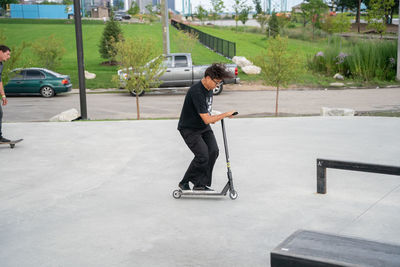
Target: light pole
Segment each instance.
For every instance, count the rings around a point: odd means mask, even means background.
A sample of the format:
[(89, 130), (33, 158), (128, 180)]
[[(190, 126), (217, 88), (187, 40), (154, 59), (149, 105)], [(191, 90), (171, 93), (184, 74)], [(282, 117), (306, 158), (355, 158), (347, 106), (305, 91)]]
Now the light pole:
[[(400, 81), (400, 18), (399, 16), (398, 27), (398, 40), (397, 57), (397, 67), (396, 80), (399, 81)], [(400, 4), (399, 6), (399, 15), (400, 13)]]
[(86, 91), (85, 87), (84, 64), (83, 45), (82, 36), (81, 15), (80, 0), (74, 0), (74, 19), (75, 23), (76, 43), (77, 53), (78, 69), (79, 85), (80, 101), (81, 119), (87, 120), (87, 114)]
[(169, 54), (170, 52), (169, 32), (168, 13), (168, 0), (161, 0), (161, 11), (163, 34), (163, 53), (165, 54)]

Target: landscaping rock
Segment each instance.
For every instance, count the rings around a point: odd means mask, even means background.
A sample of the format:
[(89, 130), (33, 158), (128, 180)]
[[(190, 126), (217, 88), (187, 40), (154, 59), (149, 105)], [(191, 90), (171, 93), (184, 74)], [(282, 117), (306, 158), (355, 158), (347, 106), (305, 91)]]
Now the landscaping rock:
[(330, 86), (333, 87), (343, 87), (346, 85), (343, 83), (338, 83), (340, 82), (336, 83), (330, 83)]
[(70, 122), (73, 120), (78, 118), (79, 116), (79, 114), (77, 110), (73, 108), (65, 111), (57, 115), (53, 116), (50, 120), (50, 122)]
[(257, 66), (251, 65), (253, 66), (246, 66), (241, 68), (243, 72), (249, 75), (254, 74), (252, 75), (259, 74), (261, 72), (261, 68)]
[(355, 114), (355, 110), (346, 108), (333, 108), (323, 107), (322, 106), (320, 115), (323, 116), (354, 116)]
[(88, 79), (95, 79), (96, 78), (96, 74), (92, 73), (89, 72), (85, 70), (85, 78)]
[(344, 78), (341, 74), (337, 73), (332, 77), (335, 79), (340, 80), (344, 80)]
[(253, 63), (248, 60), (244, 57), (240, 56), (236, 56), (232, 58), (232, 61), (240, 67), (242, 68), (244, 67), (253, 65)]

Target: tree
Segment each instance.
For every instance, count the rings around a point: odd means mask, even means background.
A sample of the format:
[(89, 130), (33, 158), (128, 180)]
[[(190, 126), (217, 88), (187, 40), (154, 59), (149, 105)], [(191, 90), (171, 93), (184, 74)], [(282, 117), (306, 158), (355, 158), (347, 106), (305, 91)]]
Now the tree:
[(279, 90), (281, 86), (285, 87), (289, 84), (290, 80), (295, 79), (298, 74), (297, 69), (298, 69), (299, 61), (297, 57), (287, 53), (288, 38), (283, 38), (278, 35), (276, 38), (270, 40), (268, 48), (266, 55), (264, 51), (259, 55), (255, 58), (255, 64), (261, 68), (261, 76), (265, 84), (272, 85), (276, 87), (276, 95), (275, 116), (278, 116), (278, 108)]
[(130, 9), (128, 10), (128, 14), (132, 15), (136, 15), (140, 13), (140, 9), (139, 5), (135, 2), (133, 2)]
[(313, 35), (313, 39), (314, 41), (315, 29), (316, 25), (319, 24), (320, 19), (322, 14), (328, 10), (328, 6), (322, 1), (324, 0), (310, 0), (306, 3), (301, 4), (301, 9), (305, 11), (305, 14), (307, 14), (312, 23)]
[(246, 22), (247, 22), (249, 18), (248, 17), (251, 10), (251, 7), (249, 6), (244, 6), (240, 12), (239, 16), (239, 20), (241, 21), (244, 26)]
[(117, 21), (114, 20), (113, 16), (111, 16), (110, 19), (106, 23), (100, 43), (99, 47), (99, 51), (101, 55), (101, 57), (108, 60), (110, 64), (115, 61), (116, 51), (115, 44), (122, 40), (123, 38), (122, 31), (120, 25)]
[(253, 0), (254, 5), (255, 7), (256, 15), (262, 14), (263, 13), (261, 4), (261, 0)]
[(234, 0), (233, 11), (234, 9), (234, 17), (236, 25), (236, 33), (237, 31), (238, 24), (239, 18), (239, 16), (241, 11), (245, 6), (244, 2), (242, 1), (244, 0)]
[(279, 22), (277, 17), (275, 11), (273, 11), (271, 16), (268, 22), (268, 36), (271, 36), (275, 38), (280, 33)]
[(220, 14), (223, 10), (225, 8), (223, 0), (211, 0), (212, 10), (212, 16), (215, 24), (215, 20), (218, 18), (218, 14)]
[(368, 10), (368, 14), (367, 19), (368, 23), (367, 27), (375, 29), (381, 36), (381, 39), (383, 34), (386, 30), (386, 18), (389, 14), (390, 13), (390, 9), (395, 5), (394, 0), (370, 0), (370, 9)]
[(43, 67), (49, 69), (53, 69), (61, 63), (62, 59), (65, 54), (66, 50), (63, 45), (64, 44), (64, 40), (56, 38), (53, 34), (48, 37), (44, 37), (36, 40), (32, 45), (32, 49), (33, 53), (37, 55), (37, 62)]
[(208, 11), (200, 5), (198, 6), (197, 7), (197, 15), (196, 13), (197, 18), (201, 21), (202, 25), (205, 18), (206, 19), (208, 16)]
[(264, 31), (264, 29), (267, 23), (269, 18), (266, 14), (262, 13), (256, 16), (256, 20), (260, 25), (261, 30)]
[(336, 17), (333, 18), (332, 27), (333, 32), (341, 33), (349, 31), (351, 26), (351, 22), (349, 17), (342, 13), (341, 14), (337, 14)]
[(0, 0), (0, 7), (4, 10), (6, 10), (8, 4), (17, 4), (20, 2), (17, 0)]
[(115, 47), (117, 52), (116, 56), (118, 63), (126, 74), (126, 79), (121, 82), (119, 76), (114, 76), (113, 80), (126, 88), (134, 96), (136, 96), (137, 117), (138, 121), (140, 118), (139, 97), (144, 91), (148, 91), (152, 85), (156, 87), (160, 84), (159, 77), (164, 74), (165, 69), (160, 51), (155, 46), (156, 42), (154, 40), (150, 40), (139, 37), (135, 39), (129, 39), (118, 42)]

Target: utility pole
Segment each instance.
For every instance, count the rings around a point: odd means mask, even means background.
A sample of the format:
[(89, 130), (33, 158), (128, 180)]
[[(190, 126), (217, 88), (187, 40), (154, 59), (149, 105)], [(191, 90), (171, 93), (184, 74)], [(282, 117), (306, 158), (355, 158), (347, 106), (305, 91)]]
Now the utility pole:
[(357, 13), (356, 21), (358, 25), (358, 33), (360, 33), (360, 26), (361, 16), (360, 12), (361, 4), (361, 0), (359, 0), (358, 6)]
[(169, 32), (168, 11), (168, 0), (161, 0), (161, 16), (163, 32), (163, 53), (165, 54), (169, 54), (170, 52)]
[[(396, 80), (399, 81), (400, 81), (400, 19), (399, 17), (398, 28), (398, 40), (397, 57), (397, 67)], [(400, 4), (399, 6), (399, 15), (400, 13)]]
[(84, 68), (84, 64), (83, 45), (82, 36), (81, 15), (80, 0), (74, 0), (74, 17), (75, 25), (76, 41), (77, 55), (78, 67), (79, 85), (80, 101), (81, 119), (87, 120), (87, 113), (86, 92), (85, 83)]

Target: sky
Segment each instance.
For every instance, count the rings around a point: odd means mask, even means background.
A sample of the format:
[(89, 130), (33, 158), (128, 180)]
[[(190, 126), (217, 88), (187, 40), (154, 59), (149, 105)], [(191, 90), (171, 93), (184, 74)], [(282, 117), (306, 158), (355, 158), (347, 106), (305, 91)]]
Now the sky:
[[(191, 0), (192, 10), (195, 14), (196, 7), (201, 4), (204, 7), (208, 10), (210, 10), (212, 6), (211, 5), (211, 1), (209, 0)], [(226, 12), (231, 12), (233, 11), (232, 7), (234, 4), (234, 0), (224, 0), (224, 4), (226, 8), (223, 10)], [(291, 10), (291, 7), (300, 3), (304, 1), (302, 0), (287, 0), (288, 11), (289, 10)], [(175, 6), (176, 10), (181, 12), (182, 10), (182, 0), (175, 0)], [(273, 7), (275, 2), (279, 7), (280, 5), (281, 0), (271, 0), (272, 4)], [(253, 9), (254, 11), (254, 7), (253, 0), (247, 0), (247, 5), (250, 5)], [(262, 6), (264, 5), (264, 0), (261, 0)]]

